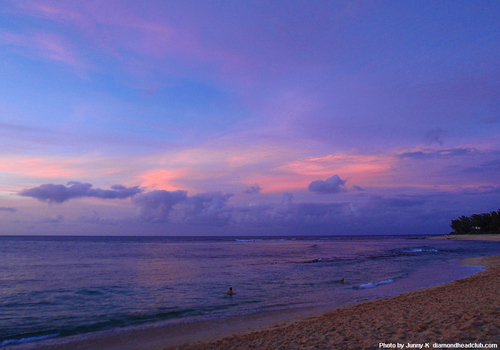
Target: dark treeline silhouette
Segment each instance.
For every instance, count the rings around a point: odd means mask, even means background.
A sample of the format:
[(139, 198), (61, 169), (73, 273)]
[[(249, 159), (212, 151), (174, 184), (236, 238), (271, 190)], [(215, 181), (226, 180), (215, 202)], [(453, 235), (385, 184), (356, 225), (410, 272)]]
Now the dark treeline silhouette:
[(493, 211), (491, 213), (475, 214), (468, 217), (464, 216), (452, 221), (450, 226), (455, 231), (449, 234), (474, 234), (495, 233), (500, 234), (500, 208), (497, 212)]

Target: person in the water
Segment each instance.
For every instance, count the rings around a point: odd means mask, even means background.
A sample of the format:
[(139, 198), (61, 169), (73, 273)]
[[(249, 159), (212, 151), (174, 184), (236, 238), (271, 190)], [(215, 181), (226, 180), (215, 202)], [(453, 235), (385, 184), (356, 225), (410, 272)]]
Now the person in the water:
[(229, 295), (233, 295), (234, 294), (232, 290), (232, 287), (230, 287), (227, 293)]
[(340, 283), (345, 283), (345, 279), (343, 277), (340, 281)]

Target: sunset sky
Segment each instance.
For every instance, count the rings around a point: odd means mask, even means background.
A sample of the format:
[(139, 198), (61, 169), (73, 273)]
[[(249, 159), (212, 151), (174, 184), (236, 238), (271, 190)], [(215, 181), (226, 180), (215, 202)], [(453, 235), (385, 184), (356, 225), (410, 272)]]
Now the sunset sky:
[(92, 1), (5, 0), (0, 3), (0, 235), (203, 235), (324, 234), (447, 234), (455, 217), (500, 209), (500, 1), (171, 1)]

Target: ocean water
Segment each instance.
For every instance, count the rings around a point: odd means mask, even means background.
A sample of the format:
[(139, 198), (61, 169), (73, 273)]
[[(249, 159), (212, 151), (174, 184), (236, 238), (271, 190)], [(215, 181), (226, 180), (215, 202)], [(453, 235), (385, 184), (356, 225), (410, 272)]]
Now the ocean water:
[[(160, 322), (186, 322), (306, 307), (342, 306), (376, 298), (391, 296), (402, 292), (449, 282), (478, 272), (481, 268), (457, 264), (464, 257), (500, 255), (500, 242), (444, 240), (428, 240), (418, 236), (292, 237), (76, 237), (0, 237), (0, 348), (22, 343), (131, 326), (153, 324)], [(225, 294), (230, 286), (236, 292), (232, 297)]]

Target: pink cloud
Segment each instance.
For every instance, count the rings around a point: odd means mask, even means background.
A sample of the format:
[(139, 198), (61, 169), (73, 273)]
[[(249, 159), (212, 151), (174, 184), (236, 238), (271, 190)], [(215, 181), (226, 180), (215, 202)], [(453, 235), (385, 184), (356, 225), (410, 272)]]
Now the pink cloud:
[(83, 172), (83, 168), (78, 166), (76, 161), (50, 159), (34, 158), (17, 159), (2, 157), (4, 158), (0, 158), (0, 171), (12, 173), (20, 175), (24, 177), (45, 179), (44, 178), (60, 179), (73, 178), (81, 176)]
[(375, 156), (371, 155), (332, 154), (321, 157), (312, 157), (291, 162), (281, 167), (280, 170), (287, 171), (308, 177), (308, 178), (317, 177), (323, 178), (338, 173), (355, 181), (368, 182), (375, 176), (385, 173), (391, 169), (392, 165), (395, 161), (391, 155), (379, 155)]
[(17, 53), (23, 55), (58, 62), (71, 67), (77, 74), (83, 78), (87, 78), (85, 71), (92, 69), (92, 66), (83, 62), (76, 51), (72, 48), (69, 42), (61, 36), (54, 34), (42, 32), (31, 34), (23, 34), (1, 33), (0, 38), (1, 43), (10, 47)]
[[(106, 158), (102, 158), (96, 155), (91, 154), (86, 156), (76, 157), (54, 156), (36, 157), (13, 155), (7, 155), (0, 157), (0, 171), (3, 183), (20, 183), (32, 185), (36, 185), (43, 180), (43, 182), (52, 181), (66, 182), (71, 181), (90, 181), (94, 183), (96, 178), (108, 178), (112, 176), (114, 180), (110, 183), (105, 182), (103, 183), (97, 182), (95, 186), (109, 186), (129, 180), (138, 171), (136, 168), (130, 169), (131, 158), (110, 160)], [(138, 182), (134, 182), (131, 186), (136, 186)]]
[(22, 1), (16, 1), (15, 4), (21, 12), (38, 17), (51, 19), (59, 21), (72, 21), (81, 24), (85, 21), (85, 16), (79, 11), (73, 8), (71, 2), (65, 2), (63, 3), (55, 1), (39, 1), (26, 0)]
[(50, 59), (55, 60), (74, 67), (79, 68), (83, 68), (87, 69), (90, 67), (88, 65), (83, 63), (77, 58), (77, 54), (72, 50), (70, 49), (68, 44), (61, 38), (51, 34), (42, 33), (34, 36), (35, 43), (39, 52), (43, 56)]
[[(134, 182), (139, 181), (141, 187), (145, 187), (151, 189), (158, 190), (175, 191), (181, 189), (178, 184), (181, 183), (184, 178), (189, 175), (190, 172), (188, 168), (180, 168), (178, 169), (160, 169), (148, 171), (143, 173), (139, 174)], [(187, 188), (182, 187), (183, 191)]]
[(256, 175), (251, 178), (263, 189), (259, 192), (263, 194), (277, 193), (289, 191), (300, 190), (304, 190), (308, 186), (307, 180), (300, 176), (288, 174), (271, 174), (267, 175)]
[[(242, 174), (238, 173), (238, 182), (247, 186), (257, 182), (262, 189), (261, 193), (277, 193), (287, 191), (295, 191), (306, 190), (309, 183), (316, 180), (328, 178), (337, 173), (344, 179), (348, 179), (348, 187), (353, 185), (368, 186), (381, 183), (392, 170), (392, 164), (396, 162), (391, 155), (381, 155), (377, 156), (348, 154), (336, 154), (318, 157), (299, 158), (297, 152), (291, 149), (280, 151), (267, 154), (267, 159), (260, 158), (262, 154), (255, 155), (255, 161), (256, 168), (250, 172)], [(293, 160), (283, 159), (283, 154), (288, 154), (287, 158), (296, 158)], [(282, 165), (272, 166), (272, 165), (282, 163)]]
[[(107, 54), (119, 60), (125, 69), (134, 74), (147, 75), (153, 71), (176, 72), (181, 69), (186, 73), (192, 72), (191, 66), (200, 64), (211, 70), (215, 69), (222, 76), (229, 74), (234, 75), (247, 70), (252, 61), (251, 57), (224, 49), (220, 46), (209, 43), (204, 36), (199, 23), (186, 21), (174, 25), (170, 13), (154, 8), (155, 4), (139, 5), (134, 2), (128, 3), (113, 1), (60, 2), (61, 1), (32, 1), (16, 2), (17, 12), (29, 16), (46, 19), (64, 25)], [(60, 59), (68, 57), (60, 53), (52, 42), (53, 51), (50, 56)]]

